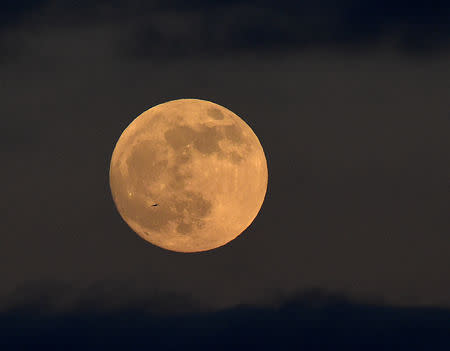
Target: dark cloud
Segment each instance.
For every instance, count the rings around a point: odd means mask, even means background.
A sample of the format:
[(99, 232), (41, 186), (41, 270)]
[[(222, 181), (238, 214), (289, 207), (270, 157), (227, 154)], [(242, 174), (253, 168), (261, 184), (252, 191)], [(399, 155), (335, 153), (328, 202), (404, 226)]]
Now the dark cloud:
[(0, 29), (6, 27), (15, 25), (22, 20), (24, 16), (28, 14), (41, 9), (49, 0), (27, 0), (21, 1), (7, 0), (3, 0), (0, 5)]
[(196, 1), (192, 2), (178, 1), (101, 1), (92, 6), (90, 1), (42, 2), (32, 6), (30, 1), (22, 6), (11, 4), (3, 14), (6, 24), (16, 24), (21, 18), (24, 25), (34, 27), (72, 27), (106, 25), (121, 28), (126, 35), (118, 40), (118, 48), (123, 54), (141, 58), (176, 58), (196, 55), (221, 56), (239, 52), (264, 52), (272, 53), (320, 48), (355, 51), (370, 48), (385, 48), (411, 54), (436, 54), (450, 48), (450, 4), (444, 1), (428, 3), (422, 0), (402, 1), (374, 0), (362, 2), (353, 0), (339, 1), (326, 0), (316, 1), (259, 1), (257, 5), (249, 1)]
[[(450, 310), (434, 308), (401, 308), (373, 303), (354, 302), (342, 296), (326, 294), (319, 291), (310, 291), (287, 299), (271, 306), (241, 306), (220, 310), (191, 310), (179, 312), (189, 300), (180, 296), (168, 295), (163, 298), (148, 297), (147, 301), (155, 300), (159, 304), (146, 304), (144, 300), (130, 301), (125, 305), (112, 309), (103, 309), (91, 303), (80, 303), (77, 307), (62, 312), (52, 311), (45, 305), (39, 303), (15, 306), (0, 314), (0, 344), (3, 350), (21, 350), (32, 346), (33, 350), (48, 349), (92, 350), (102, 348), (113, 350), (130, 350), (146, 348), (157, 349), (191, 349), (242, 350), (255, 347), (262, 350), (285, 349), (320, 350), (425, 350), (442, 351), (450, 348)], [(176, 312), (160, 312), (165, 309)]]
[(26, 21), (24, 17), (29, 14), (40, 10), (47, 1), (45, 0), (39, 0), (35, 1), (31, 0), (22, 1), (6, 0), (0, 3), (0, 64), (11, 61), (15, 58), (22, 54), (23, 41), (10, 32), (11, 27), (14, 27), (18, 25), (22, 25)]
[(344, 1), (340, 2), (326, 1), (282, 1), (275, 4), (271, 1), (258, 2), (257, 6), (244, 1), (230, 3), (218, 2), (198, 2), (196, 6), (189, 3), (191, 7), (179, 4), (169, 7), (163, 11), (154, 13), (138, 25), (134, 37), (130, 38), (131, 49), (137, 57), (150, 57), (162, 55), (168, 57), (203, 54), (225, 55), (242, 51), (252, 51), (273, 52), (291, 50), (304, 50), (314, 48), (330, 48), (342, 50), (357, 50), (387, 46), (391, 49), (412, 53), (434, 53), (448, 48), (450, 40), (450, 26), (448, 20), (450, 13), (450, 6), (443, 2), (439, 4), (426, 4), (422, 1), (370, 1), (362, 3), (357, 1)]

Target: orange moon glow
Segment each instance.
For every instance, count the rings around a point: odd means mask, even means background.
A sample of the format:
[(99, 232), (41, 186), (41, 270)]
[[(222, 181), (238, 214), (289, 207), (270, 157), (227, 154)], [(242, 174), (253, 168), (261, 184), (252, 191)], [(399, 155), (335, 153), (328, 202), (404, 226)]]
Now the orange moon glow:
[(234, 239), (250, 225), (260, 210), (266, 193), (268, 178), (267, 164), (263, 149), (257, 137), (249, 126), (233, 112), (212, 102), (195, 99), (180, 99), (157, 105), (138, 116), (122, 133), (113, 152), (110, 167), (110, 183), (113, 199), (120, 214), (127, 224), (142, 238), (155, 245), (172, 251), (185, 252), (205, 251), (219, 247)]

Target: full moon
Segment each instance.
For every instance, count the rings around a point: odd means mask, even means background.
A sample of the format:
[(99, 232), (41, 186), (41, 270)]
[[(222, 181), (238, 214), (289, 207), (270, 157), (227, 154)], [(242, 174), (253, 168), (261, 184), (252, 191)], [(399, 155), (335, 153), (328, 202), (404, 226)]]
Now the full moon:
[(266, 192), (268, 180), (267, 163), (263, 149), (257, 137), (249, 126), (233, 112), (215, 103), (197, 99), (179, 99), (160, 104), (151, 108), (140, 115), (125, 129), (117, 142), (112, 155), (109, 174), (112, 196), (119, 213), (127, 224), (142, 238), (159, 247), (178, 252), (196, 252), (209, 250), (222, 246), (239, 236), (253, 221), (261, 208)]

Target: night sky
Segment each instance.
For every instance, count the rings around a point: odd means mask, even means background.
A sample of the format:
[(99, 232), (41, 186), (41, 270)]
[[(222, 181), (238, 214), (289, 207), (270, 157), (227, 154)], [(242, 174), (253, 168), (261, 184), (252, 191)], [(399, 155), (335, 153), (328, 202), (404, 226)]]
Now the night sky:
[[(204, 0), (12, 1), (0, 2), (0, 63), (2, 220), (0, 242), (0, 349), (102, 349), (179, 348), (248, 349), (266, 346), (271, 349), (292, 349), (292, 344), (307, 350), (450, 350), (450, 229), (449, 202), (450, 148), (450, 3), (446, 1), (328, 0), (270, 1)], [(116, 210), (109, 188), (109, 164), (116, 141), (131, 120), (156, 104), (179, 98), (195, 98), (213, 101), (233, 111), (251, 126), (265, 150), (269, 173), (267, 196), (258, 216), (244, 233), (227, 245), (208, 252), (183, 254), (161, 249), (144, 241), (127, 226)]]

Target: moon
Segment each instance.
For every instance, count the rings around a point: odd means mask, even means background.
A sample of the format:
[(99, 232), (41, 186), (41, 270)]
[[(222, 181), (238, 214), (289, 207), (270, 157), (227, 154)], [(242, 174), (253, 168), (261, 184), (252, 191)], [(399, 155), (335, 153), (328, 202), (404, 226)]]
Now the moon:
[(109, 177), (112, 196), (119, 213), (125, 222), (143, 239), (162, 248), (179, 252), (197, 252), (209, 250), (222, 246), (239, 236), (253, 221), (259, 212), (265, 197), (268, 181), (267, 163), (263, 149), (257, 136), (243, 120), (231, 111), (215, 103), (197, 99), (180, 99), (163, 103), (153, 107), (138, 116), (123, 132), (117, 142), (111, 158)]

